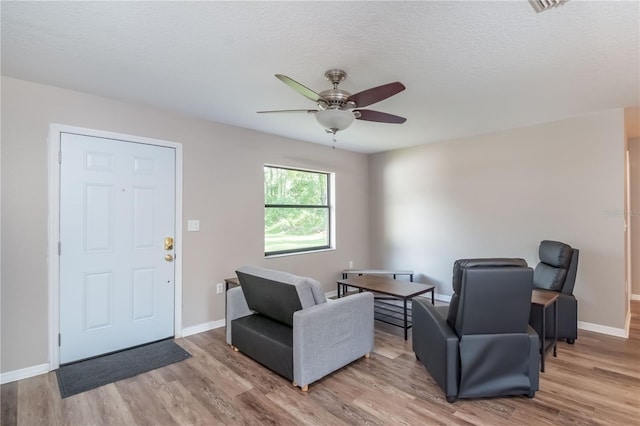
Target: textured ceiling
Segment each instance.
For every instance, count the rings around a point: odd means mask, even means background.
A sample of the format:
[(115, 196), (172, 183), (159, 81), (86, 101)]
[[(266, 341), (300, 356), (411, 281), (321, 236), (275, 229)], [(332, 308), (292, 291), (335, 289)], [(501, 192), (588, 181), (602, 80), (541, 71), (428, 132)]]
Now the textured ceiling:
[(322, 74), (330, 68), (346, 69), (349, 78), (339, 87), (352, 93), (397, 80), (403, 82), (408, 89), (368, 108), (407, 117), (407, 123), (398, 125), (358, 121), (338, 136), (337, 147), (367, 153), (485, 133), (571, 117), (610, 108), (640, 106), (640, 2), (585, 1), (571, 0), (563, 5), (538, 14), (528, 2), (344, 2), (1, 2), (1, 69), (3, 75), (167, 109), (196, 117), (331, 146), (332, 141), (310, 114), (256, 114), (257, 110), (314, 108), (314, 104), (276, 79), (273, 74), (283, 73), (318, 92), (331, 87)]

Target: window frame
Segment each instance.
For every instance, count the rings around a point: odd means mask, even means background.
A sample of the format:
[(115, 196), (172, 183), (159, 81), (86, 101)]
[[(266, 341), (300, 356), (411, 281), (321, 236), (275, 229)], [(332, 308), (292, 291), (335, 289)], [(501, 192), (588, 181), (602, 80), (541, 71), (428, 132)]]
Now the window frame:
[[(324, 251), (334, 249), (335, 240), (334, 223), (335, 225), (334, 206), (334, 198), (333, 194), (334, 190), (335, 178), (334, 173), (332, 172), (269, 164), (263, 164), (263, 185), (264, 211), (263, 220), (266, 216), (266, 212), (268, 208), (319, 209), (327, 210), (327, 225), (326, 229), (327, 237), (327, 244), (319, 246), (311, 246), (302, 248), (272, 251), (266, 251), (266, 230), (264, 222), (263, 224), (263, 239), (264, 255), (266, 258), (300, 254)], [(326, 180), (326, 204), (319, 205), (293, 204), (270, 204), (266, 202), (266, 194), (264, 186), (265, 181), (264, 174), (266, 168), (289, 170), (306, 173), (310, 173), (324, 176)]]

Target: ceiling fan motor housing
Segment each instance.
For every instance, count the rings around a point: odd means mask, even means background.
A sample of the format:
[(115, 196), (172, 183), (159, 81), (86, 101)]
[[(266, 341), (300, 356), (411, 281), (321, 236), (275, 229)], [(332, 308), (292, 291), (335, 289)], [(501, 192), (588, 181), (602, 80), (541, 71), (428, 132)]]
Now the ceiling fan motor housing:
[(333, 109), (351, 109), (356, 107), (356, 104), (352, 102), (346, 102), (351, 93), (337, 88), (338, 84), (346, 79), (347, 75), (345, 71), (338, 69), (332, 69), (325, 72), (324, 77), (333, 84), (333, 89), (326, 90), (319, 93), (319, 94), (329, 105), (325, 105), (322, 101), (318, 102), (319, 107)]

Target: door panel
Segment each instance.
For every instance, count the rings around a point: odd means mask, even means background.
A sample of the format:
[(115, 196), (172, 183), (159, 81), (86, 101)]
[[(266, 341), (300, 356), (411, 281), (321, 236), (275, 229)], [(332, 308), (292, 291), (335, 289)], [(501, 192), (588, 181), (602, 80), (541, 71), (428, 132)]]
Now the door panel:
[(164, 239), (175, 235), (175, 150), (170, 148), (88, 136), (62, 133), (61, 138), (62, 160), (60, 182), (60, 237), (62, 249), (60, 259), (60, 363), (66, 363), (174, 336), (174, 264), (165, 260), (165, 255), (175, 253), (164, 249)]

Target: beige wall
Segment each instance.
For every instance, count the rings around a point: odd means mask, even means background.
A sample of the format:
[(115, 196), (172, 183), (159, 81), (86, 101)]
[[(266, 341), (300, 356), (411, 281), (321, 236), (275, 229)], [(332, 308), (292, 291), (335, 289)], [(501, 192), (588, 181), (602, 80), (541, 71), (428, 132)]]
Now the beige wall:
[(630, 217), (631, 245), (632, 294), (636, 295), (640, 295), (640, 139), (637, 138), (629, 140), (630, 176), (631, 204), (629, 213)]
[(600, 325), (623, 329), (625, 325), (624, 236), (622, 211), (624, 204), (624, 111), (620, 109), (521, 129), (377, 154), (370, 157), (372, 267), (388, 267), (413, 269), (420, 275), (417, 280), (436, 284), (438, 293), (451, 294), (451, 267), (456, 258), (504, 256), (525, 258), (532, 266), (538, 262), (537, 251), (539, 242), (544, 239), (560, 240), (580, 249), (580, 261), (575, 293), (579, 301), (579, 320)]
[[(46, 363), (48, 351), (47, 274), (47, 139), (49, 122), (161, 139), (182, 143), (184, 155), (183, 216), (184, 247), (183, 252), (183, 328), (223, 318), (224, 296), (215, 294), (215, 284), (234, 274), (235, 268), (243, 264), (254, 264), (311, 276), (321, 281), (327, 291), (335, 290), (335, 280), (351, 259), (358, 266), (368, 266), (368, 158), (364, 155), (286, 139), (239, 128), (189, 118), (179, 115), (80, 93), (2, 77), (1, 227), (2, 245), (1, 268), (1, 371), (6, 372)], [(263, 190), (262, 167), (264, 163), (316, 169), (336, 172), (337, 251), (265, 259), (263, 255)], [(201, 220), (200, 232), (186, 232), (186, 219)]]

